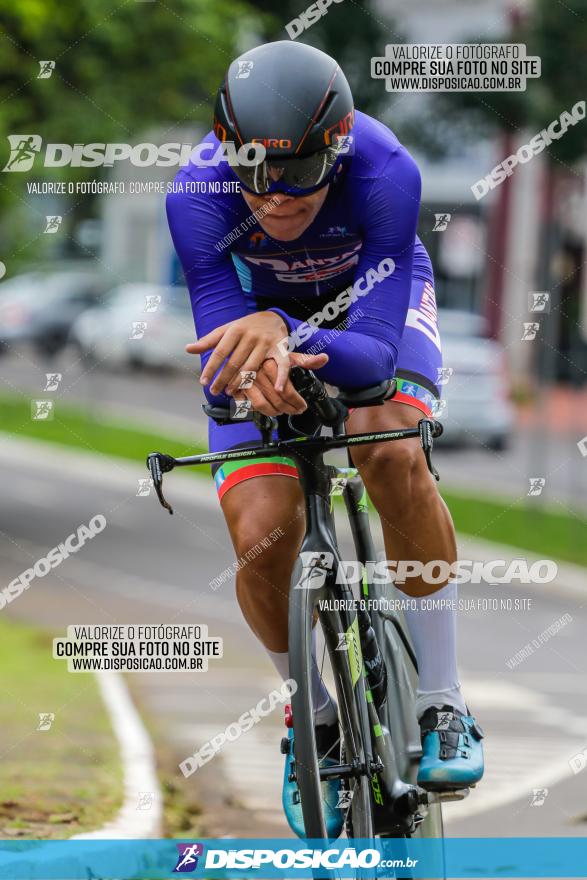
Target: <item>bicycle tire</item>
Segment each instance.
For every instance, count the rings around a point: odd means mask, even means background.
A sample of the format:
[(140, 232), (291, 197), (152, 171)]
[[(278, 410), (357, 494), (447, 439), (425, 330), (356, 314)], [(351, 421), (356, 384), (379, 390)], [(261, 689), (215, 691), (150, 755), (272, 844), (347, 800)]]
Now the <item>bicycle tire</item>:
[[(322, 598), (334, 598), (334, 593), (309, 589), (297, 590), (293, 588), (300, 566), (296, 562), (289, 604), (289, 646), (290, 676), (297, 684), (297, 689), (292, 698), (296, 782), (299, 790), (306, 837), (316, 839), (327, 839), (323, 808), (314, 726), (314, 714), (311, 687), (312, 639), (312, 625), (316, 611), (325, 639), (332, 666), (337, 673), (335, 680), (339, 710), (339, 721), (342, 731), (341, 744), (347, 756), (356, 756), (362, 764), (366, 758), (359, 710), (356, 701), (357, 688), (353, 678), (347, 652), (336, 650), (340, 633), (347, 633), (348, 627), (340, 612), (320, 609), (318, 601)], [(349, 808), (355, 837), (374, 838), (374, 823), (369, 776), (362, 775), (348, 781), (352, 794)]]

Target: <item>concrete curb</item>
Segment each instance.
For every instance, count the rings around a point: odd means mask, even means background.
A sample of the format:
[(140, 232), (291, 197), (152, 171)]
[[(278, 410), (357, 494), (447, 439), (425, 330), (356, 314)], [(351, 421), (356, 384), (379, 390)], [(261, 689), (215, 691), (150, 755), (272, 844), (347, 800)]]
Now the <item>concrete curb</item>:
[[(116, 851), (112, 850), (112, 840), (133, 840), (149, 838), (160, 838), (162, 828), (163, 800), (156, 773), (154, 750), (151, 741), (134, 705), (122, 676), (113, 672), (103, 672), (96, 675), (101, 694), (110, 717), (116, 738), (119, 743), (124, 774), (124, 802), (117, 816), (97, 831), (75, 835), (64, 841), (47, 841), (44, 846), (31, 842), (30, 848), (16, 852), (8, 848), (0, 853), (0, 876), (16, 880), (44, 880), (48, 877), (96, 876), (97, 866), (118, 861)], [(138, 876), (142, 874), (142, 851), (138, 847), (126, 853), (127, 863)], [(148, 810), (138, 810), (140, 792), (152, 793), (152, 801)], [(90, 849), (68, 845), (72, 841), (93, 841), (95, 845)]]
[[(160, 836), (163, 816), (163, 799), (157, 776), (154, 749), (146, 729), (133, 703), (123, 677), (115, 672), (104, 671), (96, 674), (96, 679), (119, 746), (123, 768), (124, 801), (119, 813), (113, 820), (94, 832), (76, 835), (70, 839), (121, 839), (156, 838)], [(116, 460), (111, 461), (73, 449), (67, 450), (34, 440), (19, 438), (6, 434), (0, 434), (0, 460), (40, 469), (73, 473), (82, 480), (121, 487), (137, 488), (140, 469), (134, 465), (122, 469)], [(141, 792), (149, 793), (150, 808), (138, 809), (139, 797)]]

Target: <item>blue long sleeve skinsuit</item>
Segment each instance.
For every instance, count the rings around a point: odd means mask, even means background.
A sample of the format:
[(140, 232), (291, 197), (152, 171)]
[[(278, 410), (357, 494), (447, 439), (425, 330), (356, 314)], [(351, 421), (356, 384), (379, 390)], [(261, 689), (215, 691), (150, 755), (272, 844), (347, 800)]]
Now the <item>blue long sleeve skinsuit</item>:
[[(255, 311), (272, 309), (280, 313), (292, 331), (359, 279), (359, 287), (371, 289), (354, 300), (345, 313), (322, 323), (315, 333), (295, 346), (300, 352), (325, 350), (330, 360), (318, 373), (321, 379), (343, 388), (366, 387), (403, 372), (411, 382), (423, 383), (427, 406), (436, 394), (437, 367), (440, 355), (435, 322), (432, 269), (426, 250), (416, 235), (421, 190), (420, 175), (414, 160), (386, 126), (358, 111), (353, 131), (354, 153), (342, 160), (342, 169), (331, 183), (324, 203), (310, 227), (296, 241), (284, 242), (271, 238), (255, 219), (240, 192), (234, 190), (237, 179), (227, 161), (207, 168), (191, 163), (177, 173), (174, 191), (167, 196), (167, 212), (171, 233), (189, 289), (198, 338), (218, 327)], [(211, 132), (203, 140), (217, 147), (219, 143)], [(206, 388), (208, 400), (226, 403), (224, 395), (212, 397)], [(382, 263), (393, 271), (373, 276)], [(334, 326), (349, 328), (332, 333)]]

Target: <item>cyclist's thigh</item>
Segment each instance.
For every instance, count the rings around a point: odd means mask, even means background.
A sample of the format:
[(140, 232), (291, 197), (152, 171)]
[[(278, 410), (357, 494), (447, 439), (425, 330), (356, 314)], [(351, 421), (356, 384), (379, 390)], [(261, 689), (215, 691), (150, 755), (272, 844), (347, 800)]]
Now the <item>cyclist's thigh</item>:
[(291, 566), (299, 551), (305, 528), (305, 514), (302, 494), (298, 481), (279, 475), (251, 478), (234, 486), (222, 497), (221, 506), (235, 550), (240, 557), (250, 551), (254, 553), (253, 567), (257, 567), (259, 561), (264, 566), (280, 565)]
[[(226, 461), (212, 469), (221, 505), (235, 548), (242, 551), (243, 545), (252, 546), (261, 541), (277, 543), (284, 552), (284, 536), (289, 535), (288, 545), (293, 544), (297, 553), (297, 538), (303, 536), (305, 522), (303, 496), (299, 483), (297, 469), (292, 459), (282, 456), (278, 457), (245, 458), (234, 461)], [(258, 430), (250, 423), (234, 424), (219, 426), (212, 423), (210, 427), (209, 442), (211, 451), (245, 448), (259, 443), (260, 438)]]

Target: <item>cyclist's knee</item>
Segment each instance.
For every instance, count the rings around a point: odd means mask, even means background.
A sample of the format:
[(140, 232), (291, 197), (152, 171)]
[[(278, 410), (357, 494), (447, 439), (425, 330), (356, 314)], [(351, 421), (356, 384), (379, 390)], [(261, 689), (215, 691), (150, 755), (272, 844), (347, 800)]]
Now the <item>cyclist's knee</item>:
[(252, 576), (271, 579), (278, 574), (291, 568), (295, 559), (298, 549), (296, 529), (286, 523), (278, 524), (274, 520), (268, 524), (241, 524), (236, 530), (233, 537), (233, 541), (239, 565), (239, 572), (248, 573)]
[(436, 490), (418, 441), (408, 441), (395, 441), (361, 449), (353, 450), (353, 457), (369, 492), (373, 498), (384, 493), (395, 499), (399, 498), (405, 500), (423, 497)]

